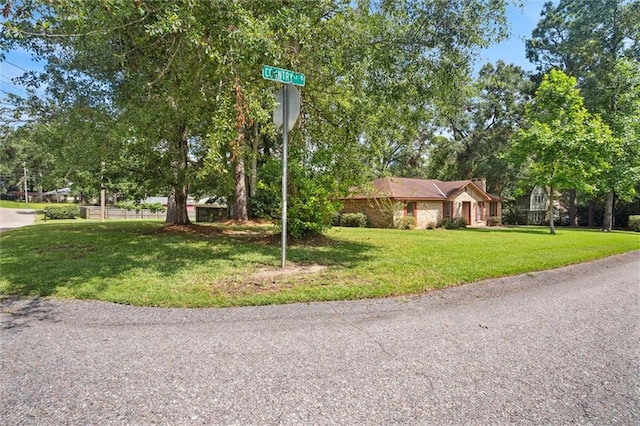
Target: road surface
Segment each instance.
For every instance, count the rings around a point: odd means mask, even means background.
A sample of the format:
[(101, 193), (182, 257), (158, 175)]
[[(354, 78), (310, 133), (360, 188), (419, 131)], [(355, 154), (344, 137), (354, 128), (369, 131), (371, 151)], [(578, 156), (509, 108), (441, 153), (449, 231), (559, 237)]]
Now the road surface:
[(0, 207), (0, 232), (16, 228), (33, 224), (35, 222), (36, 216), (35, 210), (31, 209), (20, 209), (4, 208)]
[(108, 424), (364, 424), (568, 424), (572, 423), (637, 425), (640, 421), (640, 251), (566, 268), (477, 283), (429, 293), (420, 297), (227, 309), (165, 309), (132, 307), (100, 302), (4, 299), (0, 308), (0, 423), (7, 425)]

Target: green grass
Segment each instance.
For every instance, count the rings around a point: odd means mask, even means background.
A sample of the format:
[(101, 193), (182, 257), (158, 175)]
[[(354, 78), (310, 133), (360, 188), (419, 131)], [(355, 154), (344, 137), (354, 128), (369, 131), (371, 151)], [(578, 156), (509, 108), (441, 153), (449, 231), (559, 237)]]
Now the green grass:
[(44, 203), (32, 202), (28, 203), (16, 201), (4, 200), (0, 200), (0, 207), (8, 208), (23, 209), (30, 209), (41, 210), (53, 205), (57, 205), (54, 203)]
[(154, 221), (70, 221), (50, 221), (0, 234), (0, 294), (102, 300), (136, 305), (194, 307), (251, 305), (382, 297), (413, 294), (466, 282), (552, 268), (640, 249), (640, 235), (632, 232), (601, 233), (597, 231), (559, 228), (555, 236), (548, 235), (548, 228), (526, 227), (508, 229), (407, 231), (353, 228), (335, 228), (326, 233), (326, 239), (310, 245), (291, 245), (288, 250), (289, 265), (317, 263), (328, 267), (320, 272), (261, 280), (252, 277), (256, 271), (264, 268), (278, 270), (280, 263), (279, 240), (271, 227), (224, 227), (220, 225), (206, 225), (207, 234), (158, 232), (164, 224)]

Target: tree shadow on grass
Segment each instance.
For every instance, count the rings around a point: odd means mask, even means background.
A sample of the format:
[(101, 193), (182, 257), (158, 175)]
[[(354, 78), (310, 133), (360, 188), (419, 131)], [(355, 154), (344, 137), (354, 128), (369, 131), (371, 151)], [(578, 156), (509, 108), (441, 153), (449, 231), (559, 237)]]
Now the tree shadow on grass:
[[(44, 297), (59, 293), (60, 288), (76, 297), (90, 299), (106, 292), (116, 282), (133, 281), (152, 274), (170, 280), (186, 276), (194, 269), (212, 270), (207, 279), (220, 279), (263, 266), (278, 266), (281, 258), (281, 247), (272, 243), (274, 231), (204, 227), (208, 232), (191, 232), (194, 228), (189, 227), (185, 232), (163, 232), (161, 223), (132, 224), (124, 222), (101, 224), (80, 222), (76, 224), (60, 224), (24, 229), (19, 233), (3, 234), (2, 277), (0, 288), (5, 294), (35, 297)], [(372, 246), (356, 242), (346, 242), (325, 237), (322, 244), (293, 244), (288, 249), (288, 261), (293, 262), (348, 267), (367, 260)]]
[[(494, 233), (517, 234), (551, 235), (549, 226), (539, 226), (529, 225), (521, 226), (513, 225), (506, 227), (495, 227), (473, 228), (465, 228), (466, 231), (481, 233)], [(556, 233), (571, 232), (578, 232), (589, 233), (602, 232), (597, 228), (579, 227), (557, 226), (555, 228)]]
[(519, 227), (515, 226), (513, 227), (495, 227), (477, 228), (473, 228), (469, 227), (464, 229), (466, 232), (487, 233), (494, 233), (517, 234), (526, 234), (545, 235), (549, 235), (549, 227)]

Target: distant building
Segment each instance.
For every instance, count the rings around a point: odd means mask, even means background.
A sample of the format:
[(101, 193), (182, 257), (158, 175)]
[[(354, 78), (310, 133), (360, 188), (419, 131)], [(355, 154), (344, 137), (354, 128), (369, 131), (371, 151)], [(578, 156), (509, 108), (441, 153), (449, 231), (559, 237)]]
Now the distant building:
[[(527, 224), (540, 225), (544, 223), (548, 223), (548, 208), (549, 210), (548, 190), (542, 187), (536, 186), (530, 191), (528, 195), (523, 196), (516, 199), (516, 205), (522, 208), (527, 217)], [(561, 193), (556, 192), (554, 199), (554, 204), (553, 209), (554, 221), (558, 220), (567, 210), (560, 201)]]
[(391, 227), (398, 218), (415, 218), (416, 228), (433, 227), (447, 218), (463, 218), (468, 226), (479, 227), (500, 223), (502, 211), (502, 198), (486, 192), (486, 181), (481, 179), (454, 181), (444, 181), (429, 179), (420, 179), (396, 177), (387, 177), (372, 181), (363, 188), (353, 189), (351, 194), (344, 200), (343, 213), (362, 213), (366, 215), (370, 226), (381, 228)]

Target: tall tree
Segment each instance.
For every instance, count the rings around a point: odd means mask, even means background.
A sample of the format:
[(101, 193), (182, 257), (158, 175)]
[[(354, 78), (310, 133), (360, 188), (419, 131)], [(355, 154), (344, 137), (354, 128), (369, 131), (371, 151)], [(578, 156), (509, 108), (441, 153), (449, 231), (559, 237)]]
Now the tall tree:
[(540, 86), (536, 92), (534, 102), (527, 106), (525, 113), (525, 126), (515, 134), (511, 154), (516, 163), (524, 166), (525, 184), (539, 186), (548, 189), (548, 214), (551, 234), (555, 234), (554, 221), (554, 203), (555, 191), (576, 188), (589, 192), (594, 192), (593, 178), (597, 173), (610, 167), (607, 161), (615, 141), (608, 126), (601, 121), (599, 117), (588, 113), (576, 85), (576, 80), (557, 70), (553, 70), (545, 75)]
[[(476, 0), (454, 2), (405, 0), (400, 2), (331, 0), (312, 2), (304, 0), (266, 2), (138, 0), (130, 2), (66, 0), (8, 0), (2, 38), (7, 47), (22, 46), (50, 62), (47, 71), (48, 90), (68, 94), (81, 81), (103, 91), (107, 103), (117, 112), (121, 136), (142, 153), (145, 148), (167, 166), (162, 174), (176, 206), (167, 213), (170, 223), (187, 224), (186, 196), (199, 171), (194, 166), (209, 167), (235, 186), (235, 203), (242, 216), (247, 155), (255, 137), (273, 141), (273, 132), (268, 124), (275, 88), (260, 78), (260, 66), (265, 63), (306, 72), (308, 84), (303, 90), (304, 107), (300, 133), (292, 138), (292, 150), (312, 174), (324, 175), (328, 186), (337, 190), (367, 177), (371, 170), (362, 160), (368, 158), (369, 146), (386, 143), (400, 145), (409, 140), (396, 163), (420, 160), (410, 155), (412, 147), (423, 145), (433, 111), (447, 106), (446, 98), (469, 77), (471, 60), (476, 51), (504, 35), (504, 0)], [(295, 180), (291, 180), (292, 193), (297, 193)], [(225, 162), (224, 167), (214, 166), (215, 161)], [(384, 138), (377, 136), (390, 126)], [(278, 154), (272, 145), (268, 154)]]
[[(626, 140), (628, 134), (620, 133), (614, 122), (625, 120), (616, 117), (627, 112), (618, 108), (618, 100), (626, 89), (624, 84), (620, 85), (616, 69), (622, 61), (630, 61), (637, 64), (640, 59), (640, 0), (561, 0), (556, 6), (551, 2), (546, 3), (541, 15), (541, 19), (527, 44), (527, 57), (538, 66), (539, 71), (543, 73), (552, 68), (558, 68), (575, 77), (584, 97), (586, 107), (592, 112), (599, 113), (619, 139)], [(636, 184), (630, 183), (625, 187), (608, 185), (603, 230), (611, 230), (612, 224), (614, 192), (620, 190), (627, 195)], [(640, 160), (625, 156), (627, 163), (622, 168), (635, 169), (634, 163)], [(612, 158), (608, 161), (613, 164), (621, 160)]]
[(469, 94), (461, 100), (459, 107), (442, 118), (443, 126), (447, 133), (451, 134), (453, 140), (431, 144), (429, 168), (430, 176), (445, 179), (470, 179), (476, 177), (487, 177), (488, 191), (508, 196), (514, 189), (510, 183), (516, 181), (517, 173), (505, 160), (503, 154), (509, 149), (511, 137), (521, 124), (525, 106), (533, 94), (533, 85), (524, 70), (517, 66), (498, 61), (495, 65), (487, 64), (481, 69), (476, 80), (469, 88)]

